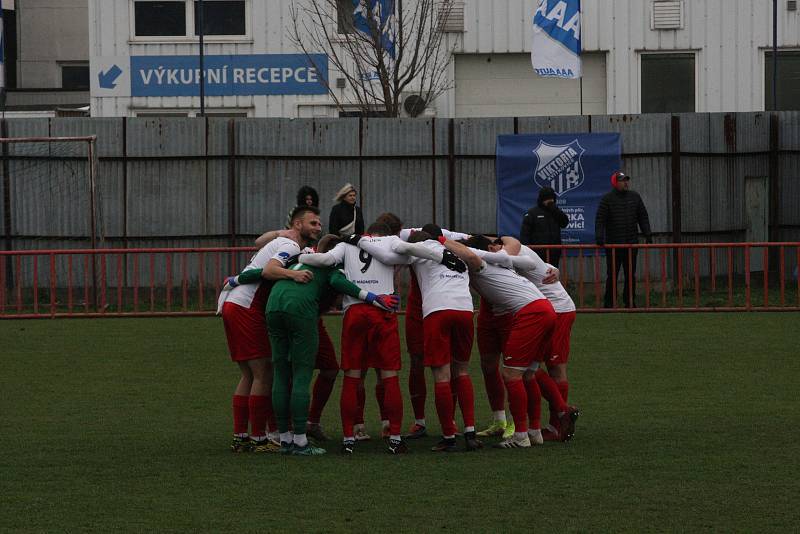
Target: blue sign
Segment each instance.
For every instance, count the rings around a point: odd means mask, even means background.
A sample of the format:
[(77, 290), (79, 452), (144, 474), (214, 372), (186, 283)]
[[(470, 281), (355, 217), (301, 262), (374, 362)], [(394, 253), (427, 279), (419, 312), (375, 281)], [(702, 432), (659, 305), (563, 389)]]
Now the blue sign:
[(602, 195), (610, 190), (610, 175), (621, 167), (621, 144), (620, 135), (616, 133), (587, 134), (505, 135), (498, 136), (496, 148), (497, 208), (498, 232), (502, 235), (519, 236), (522, 219), (527, 210), (536, 205), (539, 190), (546, 185), (556, 191), (558, 207), (567, 214), (570, 220), (568, 227), (562, 230), (562, 243), (567, 244), (595, 244), (594, 225), (598, 204)]
[[(308, 95), (327, 94), (328, 58), (325, 54), (265, 54), (261, 55), (221, 55), (205, 56), (204, 64), (205, 76), (205, 93), (209, 96), (284, 95)], [(137, 97), (156, 96), (199, 96), (201, 75), (198, 56), (134, 56), (130, 57), (131, 79), (131, 96)]]
[(391, 58), (395, 58), (395, 41), (396, 37), (393, 26), (395, 14), (395, 4), (394, 0), (353, 0), (354, 11), (353, 15), (354, 25), (355, 29), (368, 35), (373, 34), (373, 27), (375, 32), (380, 32), (381, 36), (381, 47), (389, 54)]

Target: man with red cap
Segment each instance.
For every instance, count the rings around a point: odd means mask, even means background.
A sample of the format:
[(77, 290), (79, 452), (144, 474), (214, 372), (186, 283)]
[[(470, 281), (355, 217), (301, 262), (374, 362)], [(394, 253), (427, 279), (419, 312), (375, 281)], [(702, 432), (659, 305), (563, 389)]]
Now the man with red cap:
[[(596, 241), (598, 245), (625, 244), (638, 244), (638, 227), (644, 235), (647, 243), (652, 243), (651, 230), (647, 210), (639, 194), (629, 189), (630, 177), (621, 171), (616, 171), (610, 176), (613, 189), (602, 197), (597, 212), (595, 224)], [(604, 302), (606, 309), (614, 306), (614, 283), (622, 266), (624, 274), (624, 301), (626, 307), (635, 307), (635, 283), (638, 249), (632, 248), (605, 248), (606, 257), (607, 275)]]

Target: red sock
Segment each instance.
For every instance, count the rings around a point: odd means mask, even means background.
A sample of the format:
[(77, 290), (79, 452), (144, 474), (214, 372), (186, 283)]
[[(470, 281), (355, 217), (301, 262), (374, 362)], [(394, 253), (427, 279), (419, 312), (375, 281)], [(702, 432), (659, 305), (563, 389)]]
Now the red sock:
[(528, 401), (528, 413), (530, 424), (530, 428), (536, 430), (541, 428), (541, 391), (537, 380), (534, 378), (527, 381), (525, 385), (526, 385)]
[(450, 382), (435, 382), (435, 402), (437, 413), (444, 436), (452, 436), (456, 433), (456, 429), (454, 421), (454, 410), (453, 399)]
[(312, 397), (309, 412), (308, 421), (312, 423), (319, 423), (322, 412), (328, 401), (335, 383), (335, 378), (329, 378), (320, 373), (317, 377), (313, 387)]
[(561, 394), (561, 396), (566, 404), (568, 400), (569, 386), (569, 381), (557, 381), (556, 384)]
[(526, 391), (522, 379), (517, 379), (504, 383), (508, 392), (509, 407), (515, 426), (515, 432), (527, 432), (528, 426), (528, 400)]
[(424, 367), (417, 367), (412, 364), (409, 374), (409, 382), (408, 387), (415, 419), (425, 419), (425, 406), (427, 393), (426, 386), (425, 372)]
[(248, 434), (249, 406), (249, 396), (233, 395), (232, 405), (234, 426), (234, 434)]
[(384, 393), (383, 398), (383, 411), (385, 411), (385, 418), (382, 414), (382, 420), (388, 419), (390, 423), (390, 435), (400, 435), (401, 431), (403, 414), (403, 403), (399, 383), (399, 378), (396, 376), (385, 378), (382, 379)]
[(354, 424), (364, 424), (364, 416), (366, 397), (363, 374), (362, 373), (362, 378), (359, 379), (359, 383), (357, 389), (357, 411), (354, 417)]
[(376, 383), (375, 389), (375, 395), (377, 403), (378, 403), (381, 421), (384, 421), (390, 419), (385, 408), (385, 387), (381, 380)]
[[(566, 404), (568, 399), (569, 385), (568, 381), (557, 381), (556, 383), (562, 398)], [(550, 413), (550, 417), (549, 424), (555, 428), (559, 430), (559, 422), (557, 414), (555, 410), (551, 408)]]
[(495, 372), (489, 374), (483, 373), (484, 382), (490, 406), (492, 411), (500, 411), (505, 409), (505, 388), (499, 370), (495, 369)]
[(561, 396), (558, 386), (544, 369), (538, 369), (535, 374), (535, 378), (541, 390), (542, 394), (548, 402), (551, 408), (558, 412), (563, 412), (568, 410), (568, 407)]
[(267, 397), (259, 395), (249, 395), (249, 409), (250, 435), (253, 437), (262, 437), (266, 435), (267, 415)]
[(458, 401), (463, 417), (465, 427), (475, 427), (474, 391), (472, 382), (469, 375), (461, 375), (456, 378), (456, 388)]
[(353, 377), (345, 376), (343, 380), (340, 402), (340, 409), (342, 424), (343, 436), (347, 438), (351, 438), (355, 435), (353, 428), (358, 410), (358, 389), (361, 379)]

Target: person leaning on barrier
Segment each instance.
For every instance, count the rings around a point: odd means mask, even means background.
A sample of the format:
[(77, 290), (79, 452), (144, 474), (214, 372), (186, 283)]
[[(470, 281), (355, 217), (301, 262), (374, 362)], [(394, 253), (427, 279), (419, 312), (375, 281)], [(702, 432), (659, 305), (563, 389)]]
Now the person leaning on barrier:
[[(639, 194), (629, 189), (630, 176), (616, 170), (610, 178), (613, 189), (602, 197), (597, 212), (595, 224), (596, 243), (601, 246), (615, 244), (638, 244), (638, 227), (644, 235), (647, 243), (652, 243), (651, 230), (647, 210)], [(604, 307), (609, 308), (613, 306), (614, 283), (622, 266), (624, 274), (624, 302), (626, 307), (635, 307), (635, 283), (638, 249), (605, 248), (607, 273), (604, 301)]]
[[(561, 245), (561, 229), (566, 228), (569, 222), (568, 216), (556, 206), (556, 193), (551, 187), (544, 187), (539, 191), (537, 205), (533, 207), (524, 215), (520, 231), (520, 242), (524, 245)], [(561, 253), (561, 249), (533, 249), (542, 258), (558, 268)]]

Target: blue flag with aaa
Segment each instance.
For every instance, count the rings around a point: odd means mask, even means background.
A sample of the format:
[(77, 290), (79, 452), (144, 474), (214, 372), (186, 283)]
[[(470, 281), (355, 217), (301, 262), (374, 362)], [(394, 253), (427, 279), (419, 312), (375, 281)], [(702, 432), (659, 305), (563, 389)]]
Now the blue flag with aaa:
[(619, 133), (586, 134), (498, 135), (496, 150), (497, 208), (497, 224), (500, 235), (519, 236), (522, 219), (527, 210), (536, 205), (539, 190), (545, 186), (553, 188), (556, 194), (558, 207), (569, 216), (569, 226), (562, 230), (562, 243), (567, 244), (595, 244), (594, 223), (600, 197), (610, 189), (610, 175), (621, 167), (621, 142)]
[(354, 8), (353, 17), (354, 26), (357, 31), (370, 35), (380, 33), (381, 37), (381, 46), (393, 60), (395, 57), (395, 41), (396, 37), (394, 29), (395, 11), (395, 0), (352, 0)]

